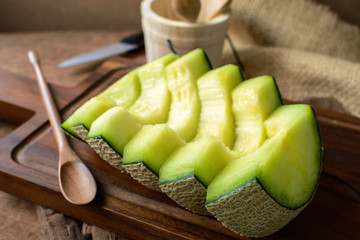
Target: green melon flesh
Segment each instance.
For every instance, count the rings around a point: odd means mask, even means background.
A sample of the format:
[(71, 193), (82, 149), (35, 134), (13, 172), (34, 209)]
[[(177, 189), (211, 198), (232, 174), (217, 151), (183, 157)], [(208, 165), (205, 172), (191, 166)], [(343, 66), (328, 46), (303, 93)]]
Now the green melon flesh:
[(165, 162), (160, 169), (159, 185), (161, 190), (180, 205), (195, 213), (204, 214), (209, 214), (205, 208), (206, 192), (206, 188), (213, 178), (229, 161), (232, 157), (231, 152), (218, 137), (210, 136), (189, 143), (175, 151)]
[(133, 104), (139, 96), (141, 92), (141, 86), (140, 84), (138, 75), (137, 70), (134, 70), (124, 76), (110, 86), (101, 93), (98, 96), (110, 99), (114, 101), (119, 106), (123, 106), (121, 107), (127, 108)]
[(199, 119), (200, 107), (200, 103), (198, 95), (196, 82), (199, 77), (211, 69), (211, 67), (207, 57), (204, 51), (200, 49), (196, 49), (178, 59), (169, 65), (166, 69), (168, 88), (171, 94), (171, 104), (167, 124), (185, 140), (190, 141), (195, 136)]
[(159, 170), (165, 160), (178, 148), (184, 145), (185, 141), (175, 132), (165, 124), (157, 124), (159, 125), (148, 126), (144, 126), (130, 141), (125, 147), (123, 159), (123, 168), (135, 179), (146, 186), (158, 190), (158, 180)]
[(71, 135), (78, 138), (85, 140), (87, 136), (88, 130), (90, 129), (93, 122), (96, 119), (103, 113), (117, 104), (113, 100), (101, 97), (93, 97), (85, 103), (79, 108), (61, 125), (62, 129)]
[(87, 135), (93, 121), (99, 117), (103, 113), (116, 105), (121, 106), (126, 108), (134, 103), (138, 97), (140, 93), (140, 85), (136, 69), (121, 78), (97, 96), (89, 100), (77, 109), (61, 126), (63, 130), (72, 136), (84, 140), (86, 139)]
[(271, 196), (281, 205), (289, 209), (296, 209), (300, 207), (310, 200), (315, 190), (320, 173), (322, 148), (321, 146), (320, 137), (317, 121), (313, 109), (307, 105), (291, 105), (289, 106), (284, 106), (276, 110), (265, 122), (265, 128), (270, 139), (278, 135), (283, 135), (281, 148), (277, 152), (276, 157), (270, 158), (266, 161), (262, 161), (257, 167), (257, 178), (266, 191)]
[[(194, 140), (173, 153), (166, 161), (161, 168), (160, 173), (160, 189), (165, 193), (181, 205), (194, 212), (203, 214), (207, 214), (205, 207), (206, 191), (205, 189), (212, 179), (227, 163), (231, 158), (232, 155), (229, 148), (224, 145), (232, 146), (234, 139), (234, 122), (231, 110), (232, 101), (231, 98), (231, 91), (238, 83), (242, 81), (242, 76), (238, 67), (234, 65), (227, 65), (220, 68), (212, 70), (202, 76), (197, 82), (200, 99), (201, 107), (200, 119), (197, 134)], [(193, 193), (197, 189), (196, 197), (194, 198)]]
[(321, 142), (316, 117), (311, 107), (307, 105), (290, 105), (277, 108), (264, 123), (265, 130), (268, 138), (260, 148), (253, 152), (229, 163), (213, 180), (208, 187), (207, 196), (207, 209), (227, 227), (242, 235), (257, 237), (265, 236), (276, 232), (294, 218), (311, 199), (316, 188), (321, 168)]
[(175, 60), (179, 58), (179, 56), (174, 54), (169, 54), (165, 56), (160, 58), (137, 69), (137, 72), (141, 86), (141, 93), (139, 97), (135, 102), (135, 103), (128, 108), (129, 111), (137, 122), (141, 124), (154, 124), (163, 123), (167, 120), (170, 103), (170, 94), (168, 90), (167, 85), (165, 71), (165, 67), (169, 64)]
[(232, 93), (233, 104), (232, 108), (235, 120), (235, 134), (236, 138), (233, 149), (237, 152), (238, 155), (242, 155), (247, 154), (257, 149), (262, 145), (266, 138), (266, 135), (263, 123), (268, 116), (278, 107), (282, 104), (280, 95), (274, 78), (270, 76), (261, 76), (243, 82), (234, 89)]
[(94, 121), (90, 130), (88, 136), (86, 140), (91, 147), (105, 160), (110, 164), (115, 167), (121, 169), (122, 158), (123, 152), (125, 146), (136, 133), (141, 129), (141, 125), (139, 125), (127, 111), (122, 107), (117, 106), (107, 111)]
[(198, 139), (209, 136), (218, 136), (227, 147), (232, 148), (234, 141), (234, 119), (231, 107), (232, 105), (231, 92), (235, 86), (239, 84), (243, 79), (241, 72), (238, 66), (232, 65), (227, 65), (213, 70), (203, 75), (197, 82), (198, 90), (201, 104), (200, 119), (197, 132), (195, 139)]
[(186, 144), (186, 145), (180, 148), (172, 154), (162, 166), (160, 170), (160, 176), (159, 183), (162, 184), (188, 178), (193, 176), (201, 182), (206, 188), (218, 171), (224, 167), (233, 156), (230, 151), (218, 137), (210, 136)]
[(74, 138), (78, 140), (83, 141), (86, 139), (87, 135), (86, 133), (86, 136), (84, 135), (85, 138), (84, 139), (79, 136), (72, 128), (74, 120), (74, 114), (69, 117), (62, 123), (61, 128), (65, 133)]
[[(202, 148), (202, 146), (208, 144), (215, 147), (222, 153), (226, 152), (230, 149), (226, 149), (224, 143), (226, 143), (231, 146), (234, 140), (234, 122), (231, 110), (232, 103), (231, 92), (236, 85), (242, 81), (242, 76), (238, 67), (234, 65), (227, 65), (220, 68), (212, 70), (202, 76), (197, 82), (201, 105), (201, 116), (197, 134), (193, 142), (184, 146), (185, 150), (180, 149), (170, 157), (166, 163), (172, 166), (163, 166), (163, 170), (160, 176), (160, 183), (162, 184), (184, 178), (194, 175), (194, 167), (187, 168), (181, 164), (194, 166), (199, 165), (198, 169), (202, 169), (201, 165), (211, 165), (202, 168), (209, 168), (208, 171), (209, 176), (206, 176), (206, 169), (201, 175), (204, 180), (203, 185), (206, 187), (216, 171), (212, 173), (211, 168), (218, 169), (217, 163), (205, 162), (196, 156), (202, 156), (199, 152)], [(206, 138), (210, 136), (215, 137), (219, 139)], [(218, 157), (218, 161), (221, 162), (222, 157)], [(183, 167), (176, 167), (177, 164)], [(227, 162), (226, 157), (223, 161)], [(207, 157), (206, 153), (203, 158)], [(181, 154), (185, 154), (182, 158)]]

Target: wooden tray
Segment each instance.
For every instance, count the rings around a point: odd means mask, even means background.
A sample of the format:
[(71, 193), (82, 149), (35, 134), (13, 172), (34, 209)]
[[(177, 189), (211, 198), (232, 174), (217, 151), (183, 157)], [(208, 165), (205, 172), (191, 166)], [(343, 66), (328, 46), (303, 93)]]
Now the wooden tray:
[[(125, 174), (118, 171), (99, 158), (90, 147), (72, 139), (70, 141), (74, 149), (89, 167), (96, 178), (99, 191), (94, 202), (85, 206), (76, 206), (67, 202), (60, 193), (56, 175), (58, 157), (54, 138), (50, 129), (42, 102), (34, 79), (15, 75), (0, 70), (0, 118), (18, 123), (19, 127), (0, 141), (0, 189), (38, 204), (58, 211), (88, 223), (102, 227), (131, 239), (249, 239), (240, 236), (225, 228), (214, 218), (194, 214), (177, 205), (164, 194), (147, 189)], [(324, 148), (323, 171), (318, 189), (312, 203), (289, 224), (279, 232), (265, 239), (360, 239), (360, 233), (358, 229), (360, 225), (360, 119), (322, 109), (316, 108), (321, 130)], [(85, 80), (75, 88), (70, 89), (53, 85), (51, 87), (54, 93), (56, 101), (64, 119), (85, 101), (101, 91), (140, 63), (124, 58), (113, 58), (103, 64)]]

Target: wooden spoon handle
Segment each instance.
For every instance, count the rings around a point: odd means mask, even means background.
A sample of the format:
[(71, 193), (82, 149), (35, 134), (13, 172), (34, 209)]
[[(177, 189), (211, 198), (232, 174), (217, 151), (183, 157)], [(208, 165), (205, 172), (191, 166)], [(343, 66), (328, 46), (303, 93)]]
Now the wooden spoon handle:
[(32, 51), (29, 51), (28, 54), (29, 59), (35, 70), (42, 97), (45, 104), (45, 107), (49, 117), (50, 123), (54, 132), (57, 144), (60, 150), (66, 143), (67, 145), (67, 140), (63, 132), (60, 130), (61, 120), (57, 110), (56, 111), (57, 108), (54, 101), (52, 97), (52, 95), (44, 78), (40, 67), (40, 63), (38, 58), (36, 54)]

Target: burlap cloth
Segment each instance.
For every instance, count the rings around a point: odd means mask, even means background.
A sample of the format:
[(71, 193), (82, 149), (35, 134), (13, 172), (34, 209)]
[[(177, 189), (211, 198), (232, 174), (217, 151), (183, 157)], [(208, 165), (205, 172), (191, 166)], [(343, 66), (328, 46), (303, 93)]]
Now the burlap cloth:
[[(339, 20), (337, 16), (326, 7), (308, 0), (254, 0), (250, 1), (240, 0), (232, 0), (232, 16), (229, 34), (244, 67), (245, 75), (249, 78), (265, 74), (275, 76), (284, 98), (296, 101), (306, 102), (344, 112), (360, 117), (360, 33), (359, 28)], [(18, 213), (9, 220), (0, 222), (0, 230), (12, 225), (22, 217), (27, 217), (35, 224), (26, 226), (29, 233), (24, 235), (23, 239), (52, 239), (66, 240), (81, 239), (125, 239), (118, 235), (73, 219), (51, 210), (33, 206), (29, 202), (21, 203), (31, 212), (37, 212), (38, 218), (30, 214)], [(224, 63), (237, 63), (230, 45), (226, 43), (224, 58)], [(37, 230), (40, 226), (36, 224), (39, 220), (44, 236), (38, 235)], [(15, 204), (18, 198), (10, 199), (6, 198), (9, 204)], [(8, 239), (15, 239), (8, 235)]]
[[(309, 0), (293, 0), (289, 1), (275, 0), (258, 0), (246, 1), (234, 0), (232, 6), (232, 17), (229, 34), (244, 66), (245, 73), (248, 78), (265, 74), (275, 76), (283, 97), (296, 101), (302, 101), (312, 99), (326, 99), (339, 104), (350, 114), (360, 117), (360, 32), (359, 28), (339, 20), (336, 14), (330, 11), (328, 7), (313, 2)], [(235, 62), (231, 49), (227, 46), (225, 52), (224, 62)]]

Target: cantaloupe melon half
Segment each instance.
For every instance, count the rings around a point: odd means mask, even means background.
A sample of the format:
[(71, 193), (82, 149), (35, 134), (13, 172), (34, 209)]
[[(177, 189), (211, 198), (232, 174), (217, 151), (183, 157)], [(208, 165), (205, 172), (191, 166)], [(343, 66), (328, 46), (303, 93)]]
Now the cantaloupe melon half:
[(87, 138), (88, 132), (91, 126), (92, 122), (96, 119), (102, 114), (109, 109), (117, 105), (126, 108), (134, 103), (138, 97), (140, 93), (140, 84), (138, 78), (137, 72), (138, 71), (134, 70), (121, 78), (114, 83), (104, 91), (97, 96), (91, 99), (86, 102), (75, 111), (61, 126), (64, 131), (74, 137), (84, 140)]
[(225, 226), (239, 234), (251, 237), (260, 237), (269, 235), (279, 230), (298, 214), (311, 199), (316, 189), (321, 167), (321, 142), (316, 118), (312, 108), (307, 105), (289, 105), (278, 107), (264, 123), (266, 134), (268, 138), (262, 146), (254, 152), (232, 161), (215, 177), (208, 187), (206, 208)]
[[(160, 187), (163, 192), (182, 206), (196, 213), (207, 214), (207, 210), (205, 208), (206, 188), (211, 180), (220, 169), (224, 167), (231, 157), (231, 153), (228, 147), (232, 147), (234, 140), (234, 120), (231, 108), (232, 104), (231, 97), (231, 92), (234, 87), (242, 81), (242, 76), (238, 67), (234, 65), (227, 65), (210, 71), (201, 77), (197, 82), (201, 105), (200, 120), (198, 126), (198, 131), (193, 142), (189, 143), (171, 155), (161, 168), (160, 173)], [(214, 136), (211, 138), (206, 138), (210, 136)]]

